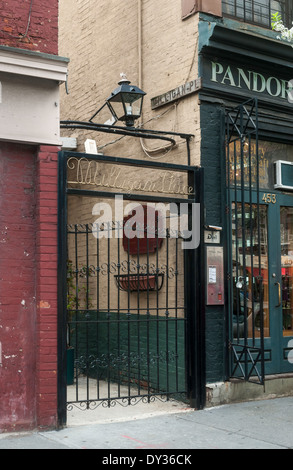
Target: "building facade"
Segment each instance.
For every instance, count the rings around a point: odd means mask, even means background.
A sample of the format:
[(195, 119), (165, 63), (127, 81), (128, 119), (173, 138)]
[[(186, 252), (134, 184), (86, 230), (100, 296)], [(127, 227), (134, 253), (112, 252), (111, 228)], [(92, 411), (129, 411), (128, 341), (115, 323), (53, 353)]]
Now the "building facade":
[(61, 144), (59, 128), (59, 86), (66, 81), (67, 60), (58, 56), (58, 1), (19, 1), (12, 0), (2, 3), (0, 17), (0, 185), (1, 189), (0, 212), (1, 240), (0, 251), (0, 383), (0, 432), (26, 430), (38, 428), (54, 428), (57, 424), (57, 227), (57, 159)]
[[(201, 222), (203, 248), (201, 252), (202, 277), (197, 281), (203, 289), (195, 292), (202, 296), (201, 313), (204, 320), (199, 324), (205, 339), (200, 366), (205, 378), (206, 404), (215, 404), (273, 394), (287, 394), (292, 392), (292, 252), (293, 211), (292, 206), (292, 165), (293, 161), (292, 130), (292, 47), (279, 40), (271, 29), (271, 14), (279, 10), (288, 26), (293, 20), (291, 2), (266, 0), (255, 2), (213, 0), (202, 2), (187, 0), (157, 3), (153, 0), (131, 0), (118, 7), (114, 1), (78, 2), (74, 9), (68, 0), (60, 3), (60, 42), (61, 54), (70, 58), (68, 92), (62, 91), (62, 120), (88, 121), (101, 106), (119, 81), (120, 73), (126, 73), (130, 81), (146, 92), (140, 124), (143, 128), (178, 133), (173, 144), (143, 139), (133, 139), (75, 129), (63, 131), (63, 136), (75, 142), (73, 150), (83, 154), (96, 152), (85, 150), (85, 143), (89, 138), (97, 147), (97, 152), (108, 156), (139, 160), (145, 163), (179, 164), (204, 168), (204, 210)], [(93, 199), (82, 200), (77, 197), (68, 201), (68, 222), (73, 226), (95, 221), (92, 213)], [(112, 181), (100, 178), (97, 187), (118, 189), (118, 174), (112, 172)], [(181, 132), (191, 136), (189, 161)], [(146, 181), (154, 181), (155, 177), (147, 166), (144, 173)], [(109, 116), (98, 114), (95, 119), (101, 124), (108, 122)], [(133, 180), (133, 170), (129, 170), (128, 179)], [(266, 385), (266, 392), (254, 382)]]

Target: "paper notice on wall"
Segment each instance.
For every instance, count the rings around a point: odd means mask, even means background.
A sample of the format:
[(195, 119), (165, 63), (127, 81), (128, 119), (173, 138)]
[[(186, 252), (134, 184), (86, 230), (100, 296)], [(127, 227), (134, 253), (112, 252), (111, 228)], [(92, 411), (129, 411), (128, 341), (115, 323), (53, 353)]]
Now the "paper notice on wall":
[(209, 284), (216, 284), (217, 280), (217, 272), (216, 267), (212, 266), (209, 266)]

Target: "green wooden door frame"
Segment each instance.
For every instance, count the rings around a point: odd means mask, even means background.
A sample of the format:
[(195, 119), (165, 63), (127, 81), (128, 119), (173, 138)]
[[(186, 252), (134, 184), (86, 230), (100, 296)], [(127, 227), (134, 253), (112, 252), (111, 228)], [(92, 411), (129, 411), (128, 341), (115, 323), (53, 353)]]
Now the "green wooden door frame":
[[(269, 204), (269, 233), (270, 239), (269, 254), (270, 278), (271, 282), (270, 291), (270, 309), (271, 331), (271, 345), (275, 358), (272, 362), (272, 368), (271, 373), (284, 373), (293, 372), (293, 366), (288, 360), (289, 343), (293, 338), (293, 331), (291, 336), (283, 336), (283, 321), (282, 298), (282, 291), (280, 287), (282, 284), (281, 259), (281, 224), (280, 215), (281, 207), (293, 207), (293, 195), (288, 194), (276, 193), (276, 204)], [(270, 373), (270, 366), (268, 370)]]
[[(291, 349), (289, 343), (293, 338), (293, 331), (291, 336), (283, 336), (283, 319), (282, 304), (279, 297), (279, 285), (282, 286), (281, 259), (281, 240), (280, 213), (281, 207), (293, 207), (293, 195), (280, 193), (276, 192), (260, 191), (260, 207), (267, 206), (268, 250), (268, 279), (269, 321), (270, 333), (264, 336), (264, 346), (265, 376), (269, 375), (276, 374), (293, 372), (293, 366), (288, 360), (288, 354)], [(249, 205), (249, 195), (247, 191), (245, 201)], [(256, 339), (254, 344), (260, 347), (260, 340)], [(256, 192), (251, 202), (256, 204)], [(231, 201), (233, 201), (233, 197), (235, 193), (234, 189), (231, 193)], [(252, 346), (252, 340), (247, 342)]]

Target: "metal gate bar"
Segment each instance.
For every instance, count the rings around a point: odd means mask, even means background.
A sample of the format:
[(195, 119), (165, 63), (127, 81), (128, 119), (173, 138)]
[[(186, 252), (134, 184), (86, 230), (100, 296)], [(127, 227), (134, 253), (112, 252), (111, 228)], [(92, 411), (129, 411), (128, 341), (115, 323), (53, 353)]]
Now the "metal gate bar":
[[(179, 385), (178, 362), (178, 330), (184, 333), (186, 320), (184, 298), (178, 301), (178, 276), (183, 270), (183, 263), (178, 266), (178, 238), (171, 240), (167, 230), (165, 262), (161, 267), (158, 262), (158, 250), (156, 254), (156, 265), (149, 263), (149, 250), (147, 251), (147, 264), (140, 264), (139, 254), (136, 259), (130, 259), (129, 251), (127, 260), (120, 258), (120, 239), (114, 240), (119, 248), (118, 257), (113, 261), (110, 238), (106, 239), (107, 249), (105, 253), (97, 251), (95, 265), (89, 251), (89, 239), (92, 235), (93, 227), (87, 224), (84, 226), (80, 225), (68, 226), (68, 237), (75, 237), (74, 250), (75, 264), (68, 273), (71, 274), (70, 281), (74, 280), (73, 292), (75, 305), (70, 304), (67, 312), (75, 317), (69, 320), (69, 330), (74, 330), (75, 338), (70, 338), (69, 342), (75, 346), (77, 357), (75, 361), (76, 368), (87, 377), (86, 407), (97, 406), (97, 401), (107, 401), (108, 406), (112, 406), (115, 400), (126, 398), (119, 393), (123, 382), (118, 379), (122, 371), (126, 376), (124, 380), (128, 387), (128, 404), (136, 403), (136, 398), (143, 396), (150, 401), (150, 397), (160, 391), (160, 364), (165, 364), (166, 369), (165, 399), (169, 395), (186, 394), (185, 383)], [(101, 372), (101, 363), (107, 371), (108, 393), (102, 398), (99, 393), (93, 400), (89, 398), (89, 378), (96, 374), (90, 374), (96, 369), (97, 388)], [(93, 328), (97, 331), (106, 325), (106, 351), (94, 354), (89, 348)], [(107, 289), (105, 302), (103, 306), (98, 290), (96, 305), (91, 305), (90, 286), (95, 279), (98, 286), (101, 282), (102, 277), (106, 278), (103, 287)], [(117, 376), (118, 392), (116, 396), (111, 393), (111, 380), (110, 371), (114, 361), (117, 368)], [(80, 266), (79, 238), (85, 238), (86, 256), (86, 266)], [(159, 345), (159, 325), (164, 323), (166, 335), (166, 349), (161, 352)], [(110, 327), (117, 328), (117, 349), (114, 354), (110, 347)], [(151, 366), (157, 368), (157, 389), (152, 394), (150, 384)], [(132, 336), (130, 332), (131, 326), (137, 327), (137, 351), (131, 351)], [(121, 276), (127, 284), (130, 280), (130, 287), (127, 291), (127, 298), (123, 308), (121, 304), (121, 293), (124, 289)], [(152, 326), (158, 339), (155, 351), (150, 351), (150, 330)], [(122, 350), (120, 331), (127, 324), (127, 349)], [(135, 290), (131, 288), (131, 279), (138, 280), (143, 279), (143, 290), (146, 295), (146, 301), (142, 302), (143, 293), (138, 282)], [(85, 400), (78, 397), (79, 383), (79, 375), (76, 374), (76, 396), (74, 402), (85, 406)], [(166, 288), (164, 305), (159, 306), (159, 293), (164, 283)], [(171, 387), (169, 369), (174, 363), (176, 386)], [(141, 328), (145, 328), (146, 340), (146, 351), (141, 351)], [(176, 254), (174, 266), (169, 263), (171, 241)], [(175, 290), (175, 304), (170, 306), (170, 294), (169, 285)], [(156, 295), (156, 305), (150, 306), (150, 292)], [(174, 351), (170, 351), (171, 334), (175, 335)], [(130, 370), (137, 361), (137, 375), (133, 377)], [(96, 333), (95, 348), (103, 343)], [(83, 328), (85, 336), (83, 347), (81, 344), (80, 333)], [(134, 294), (136, 298), (136, 305), (131, 307), (131, 298)], [(144, 360), (146, 360), (146, 371), (142, 373), (141, 368)], [(137, 381), (135, 393), (129, 394), (134, 385), (133, 381)], [(111, 295), (117, 296), (117, 304), (111, 302)], [(106, 313), (102, 319), (97, 318), (99, 312)], [(156, 282), (156, 287), (150, 286), (150, 280)], [(143, 389), (142, 384), (147, 381), (147, 390)], [(114, 309), (117, 319), (112, 319)], [(156, 233), (156, 243), (158, 246), (158, 233)], [(140, 238), (137, 242), (139, 251)], [(99, 245), (99, 237), (95, 242)], [(112, 282), (115, 278), (117, 286)]]
[[(203, 202), (203, 170), (195, 167), (110, 157), (99, 155), (92, 156), (62, 151), (59, 155), (59, 245), (58, 282), (59, 296), (58, 355), (58, 413), (60, 427), (66, 423), (66, 407), (78, 406), (82, 409), (93, 409), (100, 405), (110, 407), (118, 403), (123, 406), (157, 399), (168, 400), (172, 397), (190, 400), (192, 407), (200, 408), (204, 407), (205, 387), (204, 346), (204, 295), (201, 280), (203, 244), (197, 249), (182, 251), (180, 236), (173, 237), (169, 226), (161, 249), (159, 231), (155, 231), (155, 248), (151, 255), (148, 237), (145, 255), (140, 254), (141, 239), (137, 238), (137, 254), (131, 254), (129, 238), (127, 245), (121, 245), (115, 235), (123, 231), (123, 221), (107, 224), (102, 227), (87, 223), (66, 224), (68, 213), (68, 200), (74, 198), (94, 198), (98, 201), (110, 201), (120, 195), (126, 200), (144, 204), (150, 202), (172, 203), (189, 205), (189, 223), (192, 224), (192, 204)], [(172, 172), (181, 172), (187, 176), (188, 183), (194, 190), (184, 197), (167, 197), (160, 195), (121, 193), (88, 189), (89, 185), (74, 185), (68, 180), (67, 165), (69, 159), (97, 162), (104, 164), (121, 165)], [(75, 384), (75, 396), (71, 399), (67, 397), (66, 386), (67, 356), (66, 349), (67, 339), (75, 351)], [(93, 237), (93, 233), (99, 230), (114, 232), (113, 239)], [(85, 383), (85, 394), (80, 387), (81, 383)], [(107, 391), (102, 391), (102, 381)], [(67, 293), (71, 282), (71, 294)]]
[[(265, 377), (264, 364), (264, 320), (263, 297), (263, 283), (261, 253), (261, 223), (259, 175), (258, 134), (258, 104), (256, 99), (245, 102), (234, 109), (227, 112), (226, 117), (227, 204), (229, 236), (229, 259), (228, 263), (229, 275), (229, 320), (230, 376), (259, 383), (263, 386)], [(257, 287), (258, 293), (257, 303), (253, 295), (249, 307), (248, 302), (248, 296), (249, 290), (247, 278), (247, 261), (251, 275), (250, 292), (253, 286)], [(248, 316), (251, 322), (250, 333), (248, 329)], [(257, 239), (257, 253), (254, 253), (254, 247)], [(260, 320), (256, 327), (256, 314)], [(255, 254), (259, 258), (255, 262)]]

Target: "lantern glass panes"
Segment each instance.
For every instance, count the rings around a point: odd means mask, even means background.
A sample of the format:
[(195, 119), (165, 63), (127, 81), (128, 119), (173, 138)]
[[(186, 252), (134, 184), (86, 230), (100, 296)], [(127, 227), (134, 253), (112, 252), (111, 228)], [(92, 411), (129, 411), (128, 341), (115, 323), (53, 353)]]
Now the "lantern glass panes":
[(126, 122), (126, 126), (133, 126), (135, 120), (141, 116), (143, 100), (145, 93), (137, 87), (131, 85), (124, 75), (122, 76), (124, 77), (119, 83), (119, 87), (113, 91), (111, 95), (107, 100), (108, 105), (113, 115), (117, 120)]

